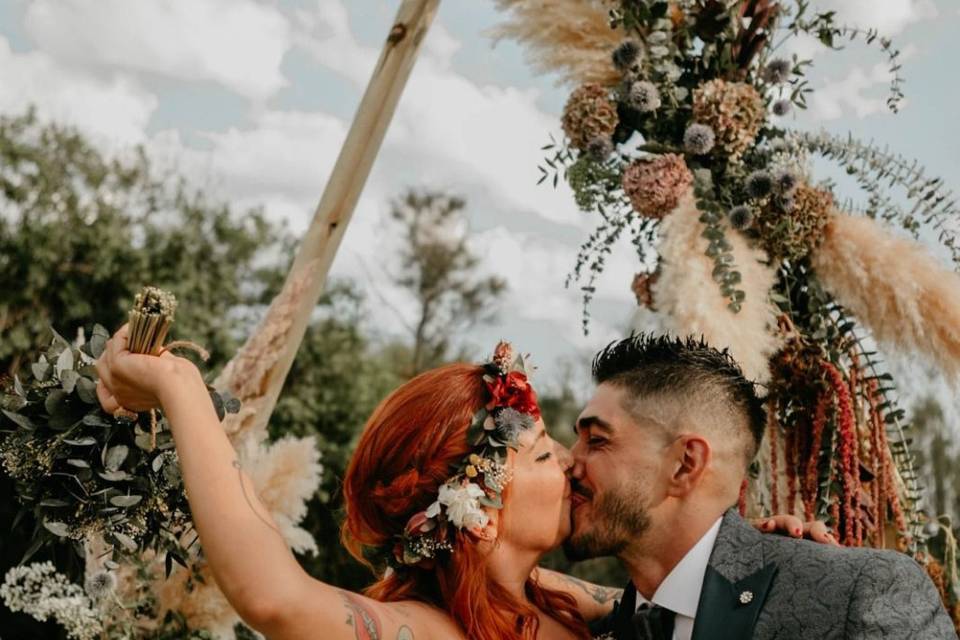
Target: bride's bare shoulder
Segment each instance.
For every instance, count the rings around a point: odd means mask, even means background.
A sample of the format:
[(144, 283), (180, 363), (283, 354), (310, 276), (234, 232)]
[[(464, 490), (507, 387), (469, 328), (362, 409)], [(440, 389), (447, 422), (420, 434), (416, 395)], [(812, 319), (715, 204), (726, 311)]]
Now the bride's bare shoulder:
[[(448, 613), (432, 605), (416, 601), (401, 601), (385, 605), (391, 607), (400, 620), (405, 620), (411, 623), (405, 635), (398, 635), (396, 640), (458, 640), (466, 638), (459, 627), (449, 615)], [(422, 631), (415, 633), (414, 625)], [(392, 640), (391, 636), (384, 637)]]

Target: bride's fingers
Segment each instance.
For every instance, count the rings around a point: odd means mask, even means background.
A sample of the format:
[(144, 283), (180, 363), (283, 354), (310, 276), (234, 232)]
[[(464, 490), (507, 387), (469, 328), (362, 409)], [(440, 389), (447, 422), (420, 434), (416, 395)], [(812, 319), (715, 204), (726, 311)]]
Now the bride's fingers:
[(111, 415), (121, 407), (120, 403), (116, 399), (101, 379), (97, 381), (96, 390), (97, 396), (103, 410)]
[(821, 521), (805, 522), (804, 529), (805, 537), (817, 542), (839, 546), (839, 543), (833, 535), (825, 523)]
[(113, 382), (110, 370), (107, 351), (105, 350), (103, 354), (95, 361), (94, 365), (99, 379), (98, 382), (98, 392), (101, 385), (105, 385), (109, 388), (113, 387)]
[(793, 537), (801, 537), (803, 534), (803, 522), (798, 518), (791, 515), (782, 514), (773, 516), (767, 519), (773, 521), (773, 525), (769, 525), (763, 530), (773, 531), (777, 531), (785, 533)]

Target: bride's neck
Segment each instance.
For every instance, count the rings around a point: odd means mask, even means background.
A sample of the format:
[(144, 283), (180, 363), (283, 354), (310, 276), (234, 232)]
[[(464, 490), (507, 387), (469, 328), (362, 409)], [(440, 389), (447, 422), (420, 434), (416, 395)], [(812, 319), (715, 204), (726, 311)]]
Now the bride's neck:
[(534, 551), (522, 551), (503, 544), (496, 546), (487, 557), (487, 566), (489, 578), (498, 584), (519, 600), (524, 602), (528, 601), (525, 586), (533, 571), (540, 561), (542, 554)]

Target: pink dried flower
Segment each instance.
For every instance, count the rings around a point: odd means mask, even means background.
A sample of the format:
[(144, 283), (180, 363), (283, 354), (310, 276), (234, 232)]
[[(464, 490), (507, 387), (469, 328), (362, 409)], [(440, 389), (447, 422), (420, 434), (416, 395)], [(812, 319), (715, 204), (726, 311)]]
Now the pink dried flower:
[(643, 216), (653, 218), (662, 218), (675, 208), (684, 192), (692, 185), (693, 177), (682, 156), (675, 154), (665, 154), (649, 159), (636, 160), (628, 166), (623, 175), (622, 186), (634, 209)]

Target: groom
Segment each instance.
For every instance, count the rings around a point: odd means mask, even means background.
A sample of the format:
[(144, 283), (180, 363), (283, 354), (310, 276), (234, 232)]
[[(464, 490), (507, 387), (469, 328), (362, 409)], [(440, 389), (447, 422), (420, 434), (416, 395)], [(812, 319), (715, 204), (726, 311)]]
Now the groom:
[(614, 554), (632, 576), (619, 605), (593, 628), (596, 634), (614, 638), (678, 640), (903, 638), (922, 639), (957, 638), (933, 584), (915, 561), (898, 552), (843, 548), (759, 533), (733, 510), (748, 466), (756, 453), (764, 431), (764, 412), (752, 386), (731, 358), (699, 341), (638, 335), (611, 345), (597, 356), (592, 367), (598, 389), (577, 420), (578, 439), (573, 449), (573, 532), (564, 549), (573, 560)]

